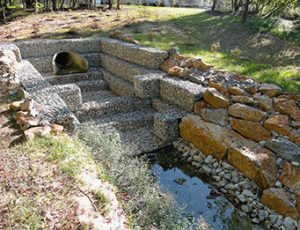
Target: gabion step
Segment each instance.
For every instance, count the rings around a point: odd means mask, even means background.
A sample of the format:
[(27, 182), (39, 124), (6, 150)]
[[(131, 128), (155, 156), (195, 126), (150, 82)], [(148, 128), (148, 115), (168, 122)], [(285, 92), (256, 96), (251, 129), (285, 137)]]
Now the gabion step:
[(82, 99), (83, 103), (95, 101), (93, 102), (100, 102), (105, 101), (111, 98), (116, 97), (116, 95), (112, 92), (108, 90), (102, 90), (104, 91), (99, 91), (83, 92), (82, 95)]
[(98, 118), (104, 115), (110, 114), (111, 115), (119, 113), (124, 113), (131, 112), (135, 110), (140, 109), (149, 108), (150, 106), (149, 104), (133, 97), (128, 96), (125, 96), (121, 97), (115, 97), (100, 101), (101, 102), (93, 101), (83, 103), (82, 107), (77, 113), (77, 115), (80, 121), (86, 121), (92, 119)]
[(81, 91), (82, 92), (99, 91), (103, 90), (107, 90), (108, 88), (108, 84), (103, 80), (91, 80), (89, 81), (85, 81), (77, 82), (76, 85), (80, 87)]
[(46, 73), (43, 75), (46, 81), (47, 80), (50, 84), (55, 85), (72, 83), (76, 83), (81, 81), (98, 80), (103, 80), (102, 73), (100, 69), (98, 68), (90, 68), (88, 72), (84, 73), (75, 73), (63, 75), (53, 75), (50, 73)]
[(191, 112), (193, 111), (195, 101), (199, 100), (203, 97), (204, 89), (201, 85), (194, 83), (181, 79), (177, 78), (165, 77), (161, 79), (160, 84), (160, 93), (161, 97), (169, 103), (173, 105), (175, 105), (186, 111)]
[(101, 66), (113, 74), (118, 76), (128, 81), (133, 82), (135, 77), (139, 75), (144, 74), (150, 72), (150, 70), (140, 66), (136, 65), (123, 60), (112, 56), (107, 54), (102, 53), (100, 54), (101, 60)]
[(135, 96), (134, 84), (120, 77), (115, 75), (108, 71), (102, 68), (101, 67), (101, 71), (103, 72), (103, 77), (108, 84), (111, 91), (112, 91), (118, 95), (123, 96)]
[(164, 51), (153, 48), (144, 47), (128, 43), (113, 39), (107, 38), (100, 38), (100, 46), (101, 52), (111, 55), (130, 62), (136, 64), (152, 69), (158, 69), (161, 63), (168, 57), (168, 52)]
[(153, 125), (149, 125), (134, 129), (122, 130), (117, 134), (119, 135), (121, 142), (122, 148), (129, 153), (133, 153), (135, 155), (152, 152), (160, 148), (165, 147), (169, 144), (169, 143), (162, 140), (154, 134)]
[(119, 129), (130, 129), (142, 127), (148, 125), (153, 124), (154, 114), (155, 112), (151, 109), (143, 109), (141, 110), (136, 110), (132, 112), (127, 113), (123, 113), (112, 115), (108, 114), (94, 120), (97, 127), (101, 127), (112, 126)]
[(100, 48), (99, 44), (100, 42), (100, 38), (89, 37), (89, 38), (70, 39), (54, 40), (48, 39), (38, 40), (19, 41), (15, 44), (20, 48), (21, 54), (24, 59), (36, 57), (41, 57), (45, 56), (54, 55), (55, 53), (67, 50), (71, 50), (75, 52), (81, 53), (85, 53), (100, 52)]

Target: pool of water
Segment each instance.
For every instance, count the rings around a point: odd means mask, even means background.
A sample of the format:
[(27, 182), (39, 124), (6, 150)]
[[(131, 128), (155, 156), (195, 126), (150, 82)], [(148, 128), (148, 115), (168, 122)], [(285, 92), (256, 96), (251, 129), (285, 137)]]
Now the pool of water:
[(187, 216), (191, 216), (197, 221), (202, 217), (208, 225), (213, 229), (219, 230), (228, 229), (232, 230), (236, 229), (238, 230), (261, 229), (260, 227), (253, 225), (249, 219), (240, 216), (238, 211), (233, 204), (226, 199), (223, 195), (218, 195), (213, 187), (210, 186), (210, 178), (204, 175), (199, 174), (195, 169), (188, 164), (181, 163), (180, 154), (175, 152), (173, 149), (164, 149), (154, 154), (153, 161), (151, 168), (154, 175), (157, 179), (162, 188), (172, 194), (180, 206), (184, 207), (184, 210)]

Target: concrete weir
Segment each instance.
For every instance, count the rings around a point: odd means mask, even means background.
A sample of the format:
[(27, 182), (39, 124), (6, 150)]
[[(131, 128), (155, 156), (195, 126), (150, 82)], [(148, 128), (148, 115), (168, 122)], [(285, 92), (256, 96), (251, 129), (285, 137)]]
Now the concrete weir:
[[(281, 88), (272, 84), (261, 84), (243, 76), (212, 69), (200, 72), (192, 63), (202, 59), (189, 59), (183, 68), (190, 68), (195, 75), (177, 77), (171, 76), (159, 69), (162, 63), (167, 61), (180, 63), (184, 60), (171, 60), (167, 52), (131, 44), (108, 38), (88, 38), (84, 39), (23, 41), (12, 44), (0, 44), (0, 50), (6, 48), (14, 52), (20, 58), (16, 74), (23, 87), (39, 105), (39, 114), (44, 121), (61, 124), (67, 129), (71, 131), (87, 126), (95, 126), (106, 132), (117, 133), (124, 150), (136, 154), (147, 153), (172, 144), (183, 153), (183, 158), (218, 182), (217, 187), (223, 192), (233, 197), (234, 202), (241, 206), (243, 211), (252, 217), (252, 223), (263, 223), (270, 229), (293, 229), (300, 226), (300, 204), (300, 124), (300, 95), (282, 92)], [(89, 70), (85, 73), (76, 73), (64, 75), (53, 75), (51, 63), (54, 54), (63, 51), (72, 51), (78, 53), (88, 61)], [(246, 187), (240, 186), (246, 179), (250, 181)], [(263, 208), (263, 213), (258, 211)]]

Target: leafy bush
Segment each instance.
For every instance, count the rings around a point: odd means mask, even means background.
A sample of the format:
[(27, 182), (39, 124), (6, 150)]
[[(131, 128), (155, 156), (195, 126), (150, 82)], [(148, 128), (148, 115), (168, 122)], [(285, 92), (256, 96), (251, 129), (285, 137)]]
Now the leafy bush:
[(171, 195), (162, 192), (159, 187), (149, 169), (148, 165), (143, 161), (122, 150), (118, 142), (117, 135), (109, 134), (100, 131), (96, 128), (91, 126), (82, 130), (79, 137), (87, 143), (93, 150), (96, 159), (104, 165), (110, 177), (112, 183), (114, 183), (120, 190), (123, 199), (126, 204), (126, 208), (133, 217), (134, 221), (133, 225), (137, 228), (146, 229), (168, 229), (177, 230), (197, 228), (194, 224), (183, 215), (183, 210), (176, 205)]

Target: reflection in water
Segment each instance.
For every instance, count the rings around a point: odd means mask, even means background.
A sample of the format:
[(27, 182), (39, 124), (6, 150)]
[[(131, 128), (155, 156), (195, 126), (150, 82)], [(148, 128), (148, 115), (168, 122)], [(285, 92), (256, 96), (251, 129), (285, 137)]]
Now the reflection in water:
[(204, 175), (196, 174), (196, 170), (191, 167), (187, 164), (182, 164), (179, 159), (179, 155), (172, 150), (168, 149), (156, 153), (156, 159), (152, 165), (152, 171), (163, 188), (173, 194), (178, 204), (184, 207), (187, 214), (195, 218), (196, 222), (201, 217), (214, 229), (228, 229), (232, 230), (236, 229), (239, 230), (260, 229), (260, 228), (253, 226), (250, 221), (238, 215), (238, 211), (223, 195), (217, 195), (214, 189), (209, 186), (210, 178)]

